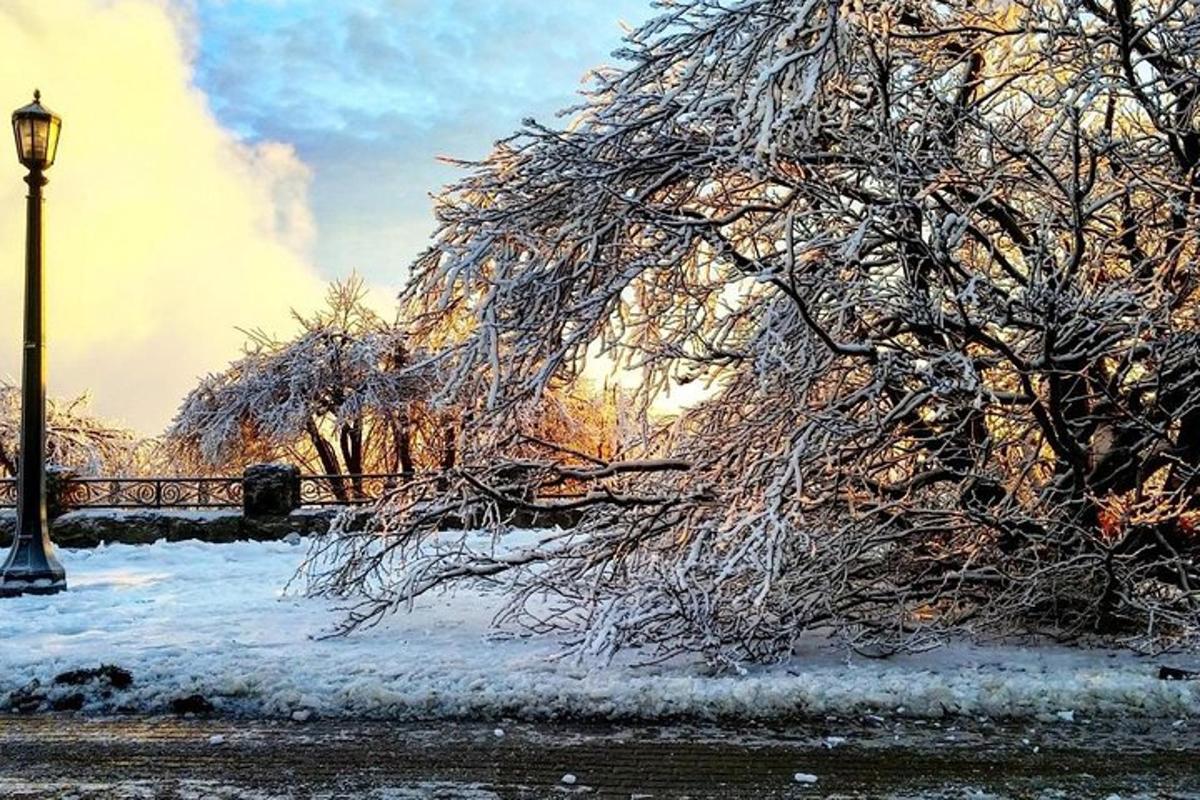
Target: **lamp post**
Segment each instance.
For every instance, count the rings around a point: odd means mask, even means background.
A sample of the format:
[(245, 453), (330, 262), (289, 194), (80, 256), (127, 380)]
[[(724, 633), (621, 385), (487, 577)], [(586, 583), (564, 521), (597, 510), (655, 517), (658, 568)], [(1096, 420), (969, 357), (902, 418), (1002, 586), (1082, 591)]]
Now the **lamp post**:
[(28, 594), (52, 594), (66, 589), (65, 571), (55, 555), (47, 524), (45, 454), (45, 406), (42, 225), (43, 188), (47, 181), (43, 172), (54, 163), (62, 119), (40, 104), (40, 92), (34, 91), (34, 102), (15, 111), (12, 120), (19, 161), (30, 171), (24, 180), (28, 184), (23, 363), (22, 377), (21, 442), (18, 482), (17, 526), (11, 549), (0, 573), (0, 597)]

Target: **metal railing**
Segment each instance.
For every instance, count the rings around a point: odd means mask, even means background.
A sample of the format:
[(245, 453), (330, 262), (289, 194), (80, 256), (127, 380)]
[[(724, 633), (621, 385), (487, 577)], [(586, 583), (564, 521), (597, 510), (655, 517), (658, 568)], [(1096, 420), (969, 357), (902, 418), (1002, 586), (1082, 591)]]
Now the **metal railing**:
[[(239, 477), (73, 477), (64, 481), (58, 494), (58, 505), (63, 511), (77, 509), (191, 508), (201, 509), (239, 508), (243, 505), (244, 479)], [(411, 477), (403, 474), (374, 473), (353, 475), (300, 475), (300, 506), (323, 507), (370, 504)], [(15, 478), (0, 478), (0, 508), (15, 508), (17, 499), (17, 483)]]
[(357, 475), (301, 475), (300, 480), (300, 501), (302, 506), (317, 506), (364, 505), (375, 501), (412, 476), (388, 473), (374, 473)]
[(225, 477), (212, 478), (183, 477), (179, 478), (74, 478), (66, 480), (60, 502), (63, 508), (241, 508), (243, 496), (243, 482), (241, 478)]

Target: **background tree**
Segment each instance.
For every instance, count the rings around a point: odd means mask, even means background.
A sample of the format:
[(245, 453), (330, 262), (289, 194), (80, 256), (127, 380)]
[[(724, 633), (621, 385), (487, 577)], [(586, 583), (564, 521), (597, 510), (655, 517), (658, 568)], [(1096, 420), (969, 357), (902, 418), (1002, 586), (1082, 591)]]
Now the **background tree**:
[[(51, 399), (47, 405), (47, 428), (46, 459), (48, 464), (70, 468), (80, 475), (140, 475), (149, 446), (130, 431), (94, 416), (89, 409), (89, 398), (85, 395), (69, 400)], [(0, 379), (0, 477), (16, 477), (20, 454), (20, 388)]]
[[(1199, 632), (1200, 539), (1195, 532), (1200, 460), (1200, 345), (1196, 272), (1200, 201), (1200, 13), (1194, 0), (1020, 0), (923, 3), (819, 0), (674, 1), (627, 40), (624, 68), (603, 72), (568, 131), (530, 123), (440, 199), (438, 243), (417, 263), (407, 295), (418, 341), (441, 341), (442, 392), (474, 405), (473, 427), (501, 430), (554, 381), (571, 381), (596, 350), (643, 369), (645, 401), (676, 380), (707, 380), (716, 390), (646, 452), (671, 459), (584, 468), (548, 458), (523, 473), (535, 485), (573, 471), (596, 486), (579, 504), (591, 510), (580, 525), (515, 558), (445, 546), (436, 517), (458, 505), (525, 496), (506, 471), (463, 476), (452, 504), (386, 504), (365, 534), (340, 531), (315, 555), (314, 591), (362, 592), (351, 625), (364, 623), (449, 580), (507, 574), (513, 583), (512, 619), (581, 631), (580, 651), (605, 654), (625, 645), (700, 651), (716, 662), (783, 657), (806, 630), (834, 631), (856, 647), (889, 650), (953, 630), (1095, 635), (1142, 647), (1194, 643)], [(551, 623), (522, 612), (533, 592), (557, 596), (562, 610)]]
[[(411, 474), (453, 454), (457, 430), (453, 415), (422, 407), (426, 377), (411, 369), (413, 356), (400, 329), (367, 307), (362, 280), (357, 277), (330, 286), (326, 307), (311, 316), (293, 314), (301, 330), (293, 339), (284, 342), (262, 332), (251, 332), (246, 354), (222, 372), (208, 376), (187, 396), (164, 438), (173, 459), (206, 471), (230, 471), (255, 461), (286, 459), (311, 473), (335, 476), (378, 472)], [(362, 496), (361, 480), (332, 477), (329, 485), (338, 498)]]

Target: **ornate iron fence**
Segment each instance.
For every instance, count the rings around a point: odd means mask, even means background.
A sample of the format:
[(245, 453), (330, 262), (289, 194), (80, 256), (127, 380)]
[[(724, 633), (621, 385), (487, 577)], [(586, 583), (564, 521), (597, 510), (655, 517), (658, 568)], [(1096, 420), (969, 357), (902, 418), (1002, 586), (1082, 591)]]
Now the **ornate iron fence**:
[(61, 503), (64, 508), (235, 508), (242, 506), (243, 490), (242, 478), (233, 477), (201, 478), (197, 477), (174, 478), (73, 478), (65, 483)]
[(400, 485), (408, 476), (400, 474), (376, 473), (356, 475), (301, 475), (300, 480), (300, 501), (302, 506), (318, 507), (322, 506), (363, 505), (374, 502), (388, 492)]
[[(143, 508), (185, 508), (214, 509), (243, 507), (243, 477), (181, 477), (159, 478), (107, 477), (73, 477), (63, 483), (58, 503), (63, 510), (86, 508), (108, 509)], [(300, 475), (300, 506), (317, 507), (370, 504), (411, 476), (399, 474), (374, 473), (357, 475)], [(0, 508), (15, 508), (17, 499), (17, 481), (13, 478), (0, 478)]]

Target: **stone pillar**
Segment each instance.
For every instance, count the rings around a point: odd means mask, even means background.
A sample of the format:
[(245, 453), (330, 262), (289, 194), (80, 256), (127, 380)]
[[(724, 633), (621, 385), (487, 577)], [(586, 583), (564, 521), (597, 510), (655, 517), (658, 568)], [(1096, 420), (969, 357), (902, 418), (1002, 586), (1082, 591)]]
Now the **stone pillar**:
[(77, 473), (68, 467), (52, 465), (46, 467), (46, 484), (47, 520), (51, 521), (70, 510), (68, 494), (70, 481), (77, 477)]
[(300, 472), (297, 467), (287, 464), (253, 464), (243, 471), (243, 511), (247, 518), (258, 517), (285, 516), (300, 507)]

